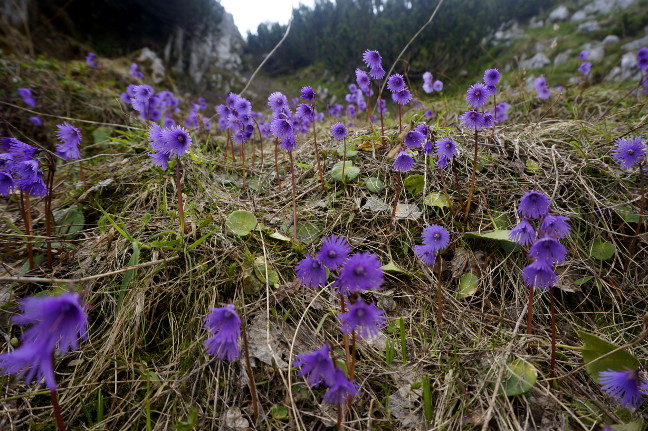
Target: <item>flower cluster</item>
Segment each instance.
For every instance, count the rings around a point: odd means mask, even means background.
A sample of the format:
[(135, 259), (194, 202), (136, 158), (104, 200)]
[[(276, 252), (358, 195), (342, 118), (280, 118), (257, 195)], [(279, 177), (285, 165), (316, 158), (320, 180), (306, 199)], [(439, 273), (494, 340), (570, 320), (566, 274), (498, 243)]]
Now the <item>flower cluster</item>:
[(500, 123), (508, 119), (508, 112), (510, 108), (509, 103), (503, 102), (496, 105), (490, 112), (494, 119), (495, 123)]
[(148, 155), (156, 166), (160, 166), (163, 170), (167, 169), (169, 159), (174, 157), (179, 158), (185, 154), (192, 143), (192, 139), (186, 130), (180, 126), (174, 126), (170, 128), (163, 128), (153, 123), (149, 128), (148, 133), (148, 140), (153, 152)]
[(136, 63), (132, 63), (130, 67), (130, 69), (129, 74), (133, 77), (138, 79), (142, 79), (143, 77), (143, 73), (139, 71), (139, 67)]
[(0, 138), (0, 195), (7, 197), (16, 186), (22, 192), (34, 196), (42, 197), (48, 195), (48, 190), (43, 178), (43, 172), (41, 171), (40, 162), (37, 156), (41, 150), (14, 138)]
[(492, 112), (484, 112), (484, 108), (488, 103), (491, 97), (497, 93), (497, 85), (501, 79), (501, 75), (497, 69), (490, 69), (485, 71), (483, 81), (485, 82), (473, 84), (467, 91), (465, 99), (472, 108), (464, 113), (460, 119), (465, 128), (476, 130), (493, 127), (495, 120)]
[(300, 377), (304, 377), (309, 385), (315, 387), (322, 384), (329, 388), (322, 399), (329, 404), (340, 405), (358, 394), (358, 384), (349, 380), (344, 372), (340, 367), (335, 365), (330, 355), (330, 347), (326, 344), (319, 349), (311, 353), (296, 356), (295, 365), (301, 368), (299, 372)]
[(443, 90), (443, 83), (439, 80), (433, 80), (433, 76), (431, 72), (427, 71), (422, 76), (424, 82), (423, 85), (423, 89), (427, 94), (431, 93), (435, 91), (439, 92)]
[(238, 339), (241, 334), (241, 319), (237, 314), (233, 303), (220, 308), (211, 308), (210, 312), (204, 319), (204, 326), (212, 336), (204, 341), (205, 348), (208, 353), (222, 360), (226, 359), (232, 361), (238, 358), (240, 354)]
[[(570, 234), (571, 228), (568, 217), (549, 214), (551, 202), (547, 196), (536, 190), (531, 190), (522, 197), (517, 210), (522, 216), (521, 221), (510, 231), (509, 238), (515, 243), (525, 246), (530, 246), (529, 256), (534, 260), (523, 269), (523, 279), (528, 286), (536, 288), (548, 289), (554, 285), (557, 280), (557, 276), (553, 269), (553, 265), (565, 262), (567, 249), (558, 241)], [(538, 220), (538, 230), (533, 227), (531, 220)]]
[(126, 92), (121, 94), (121, 99), (124, 103), (129, 104), (140, 114), (142, 118), (155, 122), (163, 120), (164, 127), (172, 127), (175, 123), (173, 116), (180, 111), (178, 106), (179, 102), (172, 92), (166, 91), (155, 93), (152, 87), (145, 85), (134, 85), (132, 84), (127, 87)]
[(412, 96), (410, 92), (407, 88), (404, 77), (399, 74), (393, 74), (388, 78), (387, 83), (387, 88), (391, 91), (392, 95), (392, 100), (396, 103), (400, 105), (405, 105), (412, 100)]
[(449, 245), (450, 239), (450, 234), (445, 228), (439, 225), (433, 224), (425, 228), (422, 233), (422, 245), (414, 245), (414, 253), (419, 257), (424, 264), (432, 266), (436, 260), (436, 255), (439, 251), (444, 249)]
[(222, 130), (230, 130), (233, 142), (241, 145), (248, 141), (252, 138), (255, 129), (254, 124), (259, 116), (252, 110), (252, 106), (249, 100), (235, 93), (230, 93), (226, 99), (226, 103), (218, 105), (215, 109), (219, 117), (218, 127)]
[(591, 62), (586, 61), (589, 57), (589, 52), (586, 50), (584, 50), (579, 53), (579, 58), (583, 61), (579, 67), (578, 66), (578, 71), (582, 73), (585, 77), (589, 74), (591, 70), (592, 64)]
[(14, 350), (0, 355), (0, 367), (4, 374), (13, 374), (19, 377), (25, 377), (25, 383), (29, 384), (32, 380), (40, 383), (43, 379), (50, 390), (56, 390), (57, 386), (54, 371), (54, 355), (57, 353), (61, 355), (78, 348), (78, 338), (87, 339), (88, 318), (80, 297), (77, 293), (65, 293), (59, 296), (30, 297), (20, 302), (21, 315), (14, 317), (13, 321), (17, 324), (23, 326), (32, 325), (24, 331), (21, 346)]
[(548, 99), (551, 95), (551, 93), (547, 86), (546, 78), (544, 76), (540, 76), (534, 80), (534, 87), (536, 91), (537, 95), (540, 99)]
[(615, 149), (613, 150), (611, 154), (613, 158), (619, 165), (622, 169), (630, 169), (636, 165), (641, 165), (645, 163), (645, 158), (647, 151), (646, 145), (645, 145), (640, 137), (635, 137), (629, 136), (624, 138), (620, 138), (615, 141), (616, 145)]
[(296, 122), (292, 116), (292, 112), (288, 104), (288, 101), (285, 95), (279, 92), (273, 92), (268, 98), (268, 106), (272, 109), (271, 129), (273, 134), (280, 142), (280, 146), (284, 151), (292, 152), (297, 146), (295, 138), (295, 126)]
[(75, 159), (79, 159), (81, 156), (79, 145), (82, 139), (80, 130), (66, 122), (62, 123), (64, 124), (57, 125), (57, 132), (56, 134), (60, 144), (56, 144), (56, 154), (66, 160)]
[(408, 150), (402, 149), (394, 160), (393, 167), (396, 171), (405, 172), (411, 170), (415, 163), (413, 156), (413, 151), (419, 149), (426, 155), (433, 153), (431, 141), (427, 140), (430, 133), (430, 130), (428, 126), (424, 124), (419, 124), (413, 129), (406, 133), (404, 139), (404, 143)]

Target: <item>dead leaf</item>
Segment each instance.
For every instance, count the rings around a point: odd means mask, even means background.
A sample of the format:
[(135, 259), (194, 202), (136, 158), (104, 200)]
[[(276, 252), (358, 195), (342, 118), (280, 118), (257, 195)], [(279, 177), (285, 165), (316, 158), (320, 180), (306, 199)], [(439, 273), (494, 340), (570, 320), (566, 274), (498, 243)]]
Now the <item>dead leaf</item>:
[(420, 209), (414, 204), (402, 204), (398, 203), (396, 208), (395, 219), (401, 219), (416, 220), (420, 218), (422, 213)]
[(283, 358), (287, 356), (287, 347), (285, 343), (281, 343), (279, 337), (283, 338), (278, 330), (271, 325), (269, 332), (269, 340), (268, 337), (268, 327), (266, 318), (264, 314), (259, 314), (253, 317), (252, 322), (247, 328), (248, 338), (248, 345), (251, 356), (266, 364), (276, 366), (282, 369), (287, 368), (288, 364)]
[(247, 419), (242, 415), (240, 408), (236, 407), (230, 407), (225, 413), (225, 426), (230, 429), (237, 430), (247, 430), (249, 427), (249, 423)]

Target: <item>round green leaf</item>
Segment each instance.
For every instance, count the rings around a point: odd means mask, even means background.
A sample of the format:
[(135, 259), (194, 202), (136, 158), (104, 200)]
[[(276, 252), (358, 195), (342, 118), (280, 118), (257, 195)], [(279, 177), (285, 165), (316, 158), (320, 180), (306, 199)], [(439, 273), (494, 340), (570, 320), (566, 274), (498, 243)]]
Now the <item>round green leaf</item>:
[(590, 250), (590, 255), (596, 259), (603, 260), (607, 260), (613, 257), (616, 251), (615, 246), (612, 242), (602, 240), (597, 238), (592, 243)]
[(478, 288), (480, 279), (475, 275), (471, 273), (466, 273), (461, 276), (459, 283), (459, 289), (457, 293), (457, 299), (463, 299), (473, 295)]
[(305, 244), (310, 244), (314, 242), (319, 239), (321, 232), (321, 227), (312, 223), (307, 222), (305, 223), (298, 223), (297, 228), (297, 236), (299, 240)]
[(255, 215), (247, 211), (243, 210), (236, 210), (231, 213), (227, 218), (225, 223), (227, 228), (233, 233), (239, 236), (243, 236), (247, 235), (256, 227), (257, 223), (257, 219)]
[(515, 359), (507, 364), (506, 376), (501, 384), (500, 391), (501, 391), (508, 396), (513, 396), (523, 394), (530, 390), (537, 380), (537, 369), (531, 364), (521, 359)]
[(591, 363), (590, 362), (618, 348), (618, 346), (602, 339), (595, 335), (586, 332), (578, 331), (579, 336), (583, 339), (584, 343), (582, 350), (583, 361), (587, 363), (586, 370), (595, 381), (599, 382), (599, 372), (611, 369), (617, 371), (627, 368), (632, 369), (638, 369), (640, 362), (631, 354), (626, 350), (621, 350), (609, 356)]
[[(348, 161), (344, 162), (340, 161), (335, 164), (331, 170), (330, 174), (333, 179), (337, 181), (342, 181), (346, 182), (351, 181), (357, 177), (360, 173), (360, 168), (354, 166), (352, 162)], [(342, 177), (342, 172), (343, 162), (344, 164), (344, 181)]]
[(449, 207), (448, 201), (445, 195), (437, 192), (429, 193), (425, 198), (423, 203), (428, 206), (441, 208), (445, 207)]
[(346, 149), (346, 157), (349, 158), (356, 156), (359, 153), (357, 152), (355, 143), (351, 142), (346, 142), (346, 144), (342, 144), (337, 148), (337, 152), (340, 157), (343, 157), (345, 149)]
[(288, 409), (285, 405), (281, 404), (275, 404), (271, 409), (271, 414), (274, 419), (279, 420), (284, 420), (288, 418)]
[(416, 175), (411, 175), (406, 178), (403, 183), (405, 189), (411, 194), (421, 194), (423, 191), (425, 182), (424, 180), (424, 176), (419, 174), (414, 174)]
[(376, 177), (370, 177), (365, 181), (365, 185), (370, 192), (375, 193), (379, 193), (383, 191), (385, 186), (383, 181)]

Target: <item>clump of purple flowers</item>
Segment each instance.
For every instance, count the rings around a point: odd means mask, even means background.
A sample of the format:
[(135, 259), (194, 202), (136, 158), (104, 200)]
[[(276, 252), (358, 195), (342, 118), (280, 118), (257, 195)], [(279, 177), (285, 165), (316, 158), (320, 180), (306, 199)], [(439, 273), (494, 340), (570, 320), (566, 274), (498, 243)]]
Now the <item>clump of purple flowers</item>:
[(423, 263), (430, 266), (434, 265), (436, 259), (436, 255), (440, 250), (444, 249), (449, 245), (450, 239), (450, 233), (442, 226), (434, 224), (425, 228), (422, 233), (422, 245), (414, 245), (414, 253), (421, 259)]
[(212, 308), (204, 320), (204, 326), (208, 331), (211, 336), (204, 342), (205, 349), (210, 354), (222, 360), (232, 361), (238, 358), (240, 354), (238, 339), (241, 334), (241, 320), (236, 312), (233, 304), (229, 304), (219, 308)]
[(536, 91), (537, 95), (540, 99), (548, 99), (551, 95), (551, 93), (547, 86), (546, 78), (544, 76), (540, 76), (534, 80), (534, 87)]

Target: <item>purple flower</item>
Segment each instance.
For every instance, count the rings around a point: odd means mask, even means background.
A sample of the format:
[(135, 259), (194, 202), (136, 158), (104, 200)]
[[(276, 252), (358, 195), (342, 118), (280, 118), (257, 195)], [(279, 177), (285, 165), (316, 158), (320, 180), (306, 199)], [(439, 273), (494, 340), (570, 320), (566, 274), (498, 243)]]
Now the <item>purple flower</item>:
[(222, 359), (226, 359), (231, 361), (239, 357), (240, 352), (237, 340), (241, 332), (240, 328), (241, 320), (237, 314), (233, 304), (229, 304), (224, 307), (218, 308), (211, 308), (210, 312), (204, 319), (205, 322), (204, 326), (212, 336), (203, 342), (208, 353)]
[(28, 120), (33, 124), (38, 127), (42, 126), (42, 120), (40, 116), (36, 115), (37, 116), (30, 116)]
[(403, 91), (406, 87), (404, 79), (402, 75), (398, 74), (393, 74), (388, 78), (387, 83), (387, 88), (393, 93), (397, 93)]
[(626, 369), (623, 371), (614, 371), (610, 369), (599, 372), (599, 381), (604, 391), (622, 405), (622, 407), (634, 410), (643, 404), (642, 395), (648, 395), (648, 381), (639, 377), (639, 370)]
[(631, 169), (634, 165), (642, 162), (646, 155), (646, 148), (641, 138), (629, 136), (625, 138), (620, 138), (615, 141), (616, 147), (611, 154), (614, 160), (624, 169)]
[(531, 247), (529, 251), (529, 256), (539, 261), (543, 261), (551, 265), (565, 262), (565, 257), (567, 252), (564, 246), (554, 238), (546, 236), (537, 240)]
[(427, 71), (423, 73), (422, 78), (423, 79), (425, 83), (431, 83), (433, 80), (433, 76), (431, 72)]
[(341, 405), (345, 403), (348, 399), (358, 395), (357, 384), (348, 380), (343, 370), (338, 367), (335, 371), (333, 382), (329, 387), (329, 389), (323, 397), (323, 401), (330, 404)]
[(42, 197), (48, 195), (48, 190), (43, 180), (43, 174), (39, 169), (39, 164), (38, 160), (27, 160), (18, 163), (15, 168), (20, 178), (16, 182), (16, 184), (23, 193), (28, 193), (32, 196)]
[(56, 134), (61, 144), (56, 144), (56, 153), (64, 159), (66, 160), (82, 158), (78, 147), (82, 139), (80, 130), (66, 122), (62, 123), (64, 124), (57, 125), (57, 132)]
[(288, 108), (288, 101), (286, 96), (279, 92), (272, 92), (268, 98), (268, 105), (274, 113), (278, 113)]
[(143, 102), (147, 102), (153, 96), (154, 92), (153, 88), (148, 85), (136, 85), (133, 89), (133, 95), (132, 97), (138, 100)]
[(410, 170), (414, 165), (414, 160), (405, 150), (401, 150), (400, 152), (394, 160), (393, 167), (396, 171), (402, 172), (406, 172)]
[(540, 218), (548, 215), (548, 211), (550, 204), (549, 198), (543, 194), (535, 190), (531, 190), (524, 195), (521, 199), (518, 207), (518, 211), (523, 216), (532, 219)]
[[(378, 51), (372, 50), (366, 50), (363, 54), (363, 60), (367, 66), (367, 67), (372, 68), (382, 68), (381, 64), (382, 58)], [(381, 78), (376, 78), (379, 79)]]
[(76, 293), (64, 293), (58, 296), (28, 297), (19, 303), (21, 314), (13, 318), (14, 322), (21, 326), (28, 325), (33, 325), (23, 333), (23, 342), (36, 343), (45, 342), (52, 353), (58, 343), (58, 353), (63, 354), (78, 347), (78, 338), (87, 339), (88, 318), (84, 308), (81, 303), (81, 297)]
[(165, 152), (169, 153), (170, 156), (180, 157), (184, 155), (192, 143), (192, 140), (187, 131), (182, 126), (175, 126), (164, 132), (165, 148)]
[(331, 270), (335, 270), (346, 261), (351, 251), (351, 248), (345, 238), (332, 235), (323, 240), (321, 248), (316, 257), (322, 263)]
[(86, 57), (85, 59), (87, 64), (92, 67), (95, 68), (97, 67), (96, 59), (97, 55), (92, 52), (89, 52)]
[(316, 386), (322, 382), (328, 386), (333, 385), (335, 378), (335, 368), (332, 360), (330, 356), (330, 348), (328, 344), (324, 344), (321, 348), (309, 354), (296, 355), (294, 365), (300, 367), (299, 376), (306, 377), (307, 383), (311, 386)]
[(445, 248), (449, 245), (450, 239), (450, 235), (448, 231), (442, 226), (435, 224), (425, 227), (422, 233), (423, 244), (430, 247), (435, 253)]
[(339, 122), (334, 124), (331, 128), (332, 135), (334, 139), (338, 140), (342, 140), (346, 138), (347, 133), (347, 129), (346, 128), (342, 123)]
[(560, 216), (546, 215), (543, 219), (540, 226), (540, 231), (551, 237), (558, 239), (563, 238), (570, 234), (571, 228), (568, 221), (570, 221), (568, 217)]
[(431, 119), (434, 115), (433, 111), (429, 109), (424, 112), (424, 116), (429, 119)]
[(579, 53), (579, 58), (584, 61), (585, 60), (587, 60), (589, 56), (589, 52), (586, 50), (584, 50)]
[(466, 101), (474, 107), (477, 108), (481, 107), (487, 104), (490, 94), (490, 93), (484, 85), (480, 83), (476, 83), (471, 86), (467, 91), (466, 97)]
[(543, 76), (536, 78), (534, 81), (534, 87), (536, 91), (539, 98), (542, 99), (546, 99), (550, 97), (551, 93), (547, 87), (547, 85), (546, 80), (544, 76)]
[(12, 177), (9, 173), (0, 171), (0, 195), (7, 197), (9, 196), (14, 186), (14, 182)]
[(130, 69), (129, 74), (133, 77), (140, 79), (144, 78), (143, 77), (143, 73), (138, 70), (140, 68), (139, 67), (136, 63), (132, 63), (130, 67)]
[(434, 90), (433, 83), (431, 82), (424, 82), (423, 86), (422, 87), (425, 92), (428, 93), (428, 94), (433, 92)]
[(525, 217), (509, 232), (509, 239), (514, 242), (520, 245), (526, 246), (530, 245), (534, 243), (537, 237), (536, 232), (533, 227)]
[(338, 317), (341, 323), (341, 329), (343, 333), (348, 334), (355, 331), (363, 338), (371, 338), (378, 335), (381, 328), (385, 325), (386, 321), (383, 315), (385, 311), (376, 307), (373, 303), (367, 305), (362, 299), (358, 299), (355, 303), (350, 305), (348, 311), (344, 313), (340, 313)]
[(592, 62), (584, 62), (579, 66), (578, 71), (580, 72), (584, 75), (588, 75), (590, 73), (592, 64), (590, 63)]
[(280, 114), (272, 119), (271, 124), (272, 130), (275, 135), (280, 138), (290, 135), (294, 135), (293, 125), (291, 119), (284, 114)]
[(288, 152), (291, 152), (295, 150), (297, 146), (294, 134), (287, 134), (281, 138), (280, 144), (280, 148)]
[(31, 89), (27, 88), (18, 88), (17, 90), (19, 95), (23, 100), (23, 101), (27, 106), (32, 107), (36, 107), (36, 102), (34, 97), (32, 96)]
[(301, 93), (300, 97), (310, 102), (313, 102), (315, 98), (315, 93), (312, 87), (308, 86), (305, 86), (301, 88)]
[(357, 68), (355, 72), (356, 76), (356, 81), (358, 85), (366, 95), (370, 90), (370, 85), (371, 81), (369, 75), (361, 69)]
[(444, 138), (436, 141), (435, 150), (436, 155), (440, 158), (443, 157), (447, 159), (451, 159), (456, 156), (457, 152), (457, 148), (455, 144), (452, 140), (448, 138)]
[(396, 103), (400, 105), (404, 105), (408, 103), (412, 98), (412, 96), (409, 90), (405, 89), (395, 93), (392, 93), (392, 100)]
[(493, 115), (487, 112), (483, 114), (483, 127), (485, 128), (489, 128), (493, 127), (495, 123)]
[(154, 165), (161, 167), (162, 169), (166, 171), (168, 167), (168, 162), (170, 158), (170, 154), (163, 152), (160, 152), (156, 153), (151, 153), (147, 155), (151, 158), (151, 159)]
[(435, 80), (433, 84), (433, 90), (439, 92), (443, 90), (443, 83), (439, 80)]
[(414, 250), (415, 254), (420, 258), (423, 263), (430, 266), (434, 265), (436, 258), (436, 250), (428, 245), (415, 245)]
[(498, 84), (501, 79), (501, 76), (499, 71), (495, 68), (491, 69), (489, 69), (485, 71), (483, 79), (485, 84), (488, 86)]
[(475, 110), (471, 110), (466, 112), (461, 116), (460, 120), (465, 127), (472, 130), (478, 130), (484, 127), (484, 119), (483, 115), (479, 112)]
[(549, 264), (546, 261), (538, 260), (523, 268), (523, 279), (526, 284), (535, 288), (547, 289), (554, 285), (557, 279), (556, 275)]
[(313, 110), (312, 105), (302, 103), (298, 105), (295, 111), (295, 117), (297, 120), (311, 122), (313, 119)]
[(314, 258), (307, 254), (296, 266), (295, 269), (298, 278), (303, 286), (315, 288), (326, 285), (327, 276), (326, 269), (322, 263), (318, 259)]
[(334, 286), (340, 289), (343, 294), (349, 292), (359, 292), (370, 289), (378, 289), (384, 281), (384, 273), (381, 268), (381, 264), (376, 255), (366, 252), (364, 253), (356, 253), (349, 257), (349, 258), (342, 268)]
[(410, 130), (406, 135), (404, 139), (405, 145), (410, 149), (414, 149), (421, 146), (425, 139), (425, 135), (417, 130)]
[(26, 342), (16, 349), (12, 351), (0, 355), (0, 368), (5, 375), (12, 374), (19, 378), (24, 377), (27, 385), (34, 380), (39, 383), (44, 380), (48, 389), (52, 391), (57, 389), (53, 363), (53, 351), (48, 344), (46, 340), (41, 340), (37, 342)]
[(434, 147), (431, 141), (429, 140), (423, 145), (422, 150), (422, 151), (426, 156), (434, 153)]

